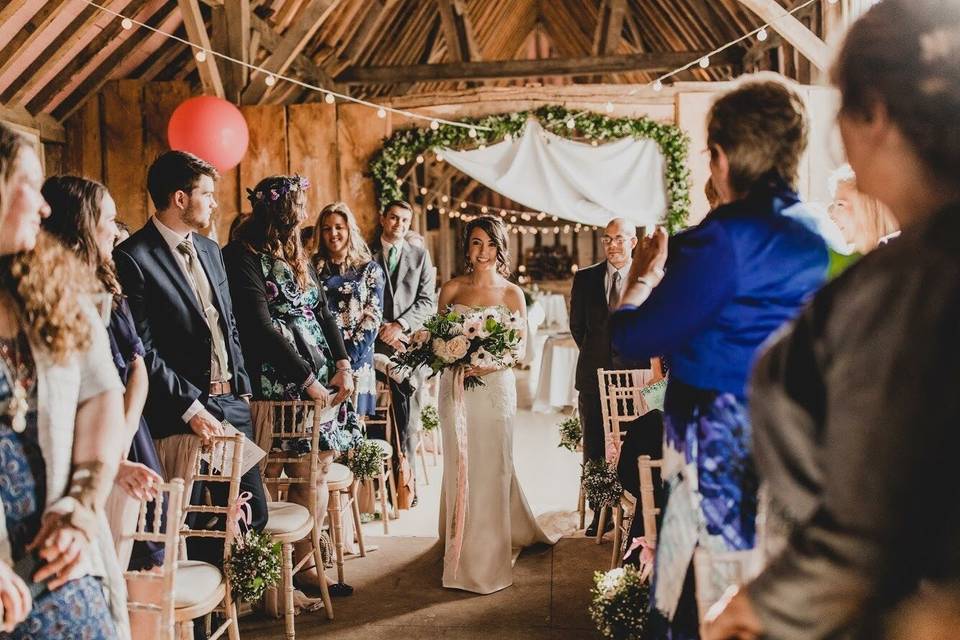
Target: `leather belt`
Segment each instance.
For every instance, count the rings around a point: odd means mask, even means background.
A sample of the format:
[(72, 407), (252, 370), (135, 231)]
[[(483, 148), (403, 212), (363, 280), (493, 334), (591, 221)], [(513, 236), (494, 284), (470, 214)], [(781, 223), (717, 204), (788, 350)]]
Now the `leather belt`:
[(212, 396), (226, 395), (232, 393), (232, 387), (230, 381), (223, 381), (221, 382), (211, 382), (209, 390), (209, 395)]

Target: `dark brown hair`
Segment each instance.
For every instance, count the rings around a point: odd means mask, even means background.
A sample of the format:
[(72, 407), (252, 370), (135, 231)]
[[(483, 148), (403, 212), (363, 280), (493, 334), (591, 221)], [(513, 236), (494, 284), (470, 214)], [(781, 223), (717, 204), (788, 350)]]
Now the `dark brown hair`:
[(51, 208), (51, 215), (42, 222), (43, 228), (69, 248), (86, 264), (95, 269), (98, 278), (106, 291), (114, 296), (114, 305), (119, 303), (122, 291), (111, 256), (102, 256), (96, 243), (96, 230), (101, 217), (103, 199), (109, 193), (102, 183), (74, 176), (59, 176), (46, 179), (41, 192)]
[(178, 191), (190, 192), (195, 188), (200, 177), (206, 175), (215, 180), (220, 176), (213, 165), (190, 153), (175, 150), (164, 152), (149, 167), (147, 178), (147, 184), (151, 199), (158, 211), (162, 211), (169, 206), (171, 197)]
[(954, 0), (886, 0), (874, 6), (850, 27), (831, 76), (842, 95), (841, 113), (863, 119), (871, 119), (875, 107), (880, 103), (933, 175), (954, 185), (960, 184), (960, 118), (960, 4)]
[[(482, 230), (493, 242), (497, 251), (497, 270), (503, 277), (510, 277), (508, 240), (506, 226), (501, 219), (490, 216), (478, 216), (465, 225), (463, 239), (463, 250), (465, 257), (469, 255), (469, 243), (472, 232), (476, 229)], [(467, 264), (468, 270), (472, 270), (472, 266)]]
[[(63, 362), (74, 353), (87, 349), (91, 341), (91, 327), (80, 306), (79, 297), (94, 290), (92, 277), (88, 269), (66, 250), (61, 243), (40, 231), (36, 245), (31, 251), (0, 257), (0, 284), (12, 298), (22, 319), (24, 327), (33, 341), (47, 349), (54, 361)], [(0, 122), (0, 226), (5, 220), (9, 204), (8, 193), (22, 153), (32, 151), (30, 141)]]
[(412, 205), (407, 202), (403, 200), (391, 200), (384, 205), (381, 211), (381, 215), (385, 215), (393, 208), (398, 208), (403, 209), (407, 211), (412, 215), (414, 212)]
[(253, 190), (248, 190), (248, 199), (252, 206), (252, 213), (243, 220), (235, 230), (232, 237), (254, 251), (265, 253), (286, 262), (291, 268), (301, 288), (307, 288), (311, 283), (306, 255), (300, 239), (300, 223), (304, 216), (306, 201), (304, 190), (309, 183), (298, 175), (288, 176), (271, 176), (260, 181)]
[(708, 117), (708, 143), (712, 156), (718, 146), (728, 157), (730, 186), (738, 196), (745, 196), (761, 181), (772, 175), (778, 176), (792, 186), (796, 186), (800, 160), (807, 144), (808, 130), (803, 102), (797, 94), (782, 83), (768, 80), (748, 82), (719, 98), (713, 106)]

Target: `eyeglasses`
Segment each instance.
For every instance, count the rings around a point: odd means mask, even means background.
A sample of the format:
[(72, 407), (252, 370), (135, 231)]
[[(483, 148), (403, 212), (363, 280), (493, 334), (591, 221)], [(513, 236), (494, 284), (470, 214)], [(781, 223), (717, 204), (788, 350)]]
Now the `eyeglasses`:
[(634, 238), (630, 237), (621, 236), (611, 237), (605, 235), (601, 237), (601, 242), (603, 246), (620, 245), (624, 245)]

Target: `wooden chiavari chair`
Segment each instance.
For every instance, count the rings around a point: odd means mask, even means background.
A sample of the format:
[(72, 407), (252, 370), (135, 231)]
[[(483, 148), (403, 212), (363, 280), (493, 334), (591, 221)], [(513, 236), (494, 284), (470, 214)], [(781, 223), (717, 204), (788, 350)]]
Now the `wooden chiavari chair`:
[(382, 464), (379, 474), (373, 478), (378, 500), (380, 504), (384, 531), (385, 536), (389, 534), (389, 519), (395, 519), (399, 517), (399, 511), (396, 505), (396, 485), (392, 462), (394, 448), (391, 443), (394, 429), (392, 406), (392, 398), (388, 383), (378, 380), (376, 384), (376, 416), (367, 416), (365, 422), (368, 428), (375, 425), (382, 426), (384, 433), (384, 439), (368, 439), (381, 448), (382, 456)]
[[(139, 637), (152, 638), (159, 640), (174, 640), (176, 631), (174, 591), (184, 484), (182, 479), (177, 478), (168, 483), (158, 485), (158, 499), (140, 501), (137, 521), (134, 531), (122, 537), (130, 542), (152, 542), (162, 544), (164, 551), (164, 563), (150, 571), (124, 571), (128, 594), (127, 606), (132, 629), (136, 629)], [(154, 506), (148, 519), (148, 506), (151, 502)]]

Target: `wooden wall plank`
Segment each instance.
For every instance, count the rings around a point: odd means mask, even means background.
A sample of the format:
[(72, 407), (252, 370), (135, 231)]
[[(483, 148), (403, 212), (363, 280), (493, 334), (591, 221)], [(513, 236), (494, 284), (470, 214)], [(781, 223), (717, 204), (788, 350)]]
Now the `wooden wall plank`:
[(388, 119), (379, 119), (374, 110), (359, 104), (340, 104), (338, 108), (338, 117), (337, 122), (340, 168), (339, 184), (341, 200), (347, 203), (354, 213), (361, 230), (367, 239), (371, 239), (379, 219), (372, 180), (367, 176), (369, 160), (382, 144), (382, 139), (387, 133)]
[(142, 227), (147, 218), (146, 167), (144, 159), (143, 132), (143, 84), (135, 80), (108, 81), (101, 94), (102, 114), (104, 182), (111, 192), (117, 205), (119, 219), (135, 229)]
[[(286, 134), (286, 116), (285, 107), (281, 105), (254, 106), (240, 107), (241, 111), (246, 119), (249, 131), (249, 144), (247, 152), (239, 166), (238, 178), (239, 202), (242, 211), (249, 211), (250, 207), (245, 197), (247, 188), (253, 188), (259, 180), (272, 175), (279, 175), (288, 173), (288, 158)], [(223, 209), (219, 225), (227, 227), (232, 220), (227, 211)], [(222, 241), (227, 237), (223, 234)]]
[(338, 200), (339, 188), (337, 129), (337, 106), (324, 103), (311, 103), (287, 106), (287, 132), (289, 163), (289, 171), (306, 176), (311, 181), (311, 188), (307, 191), (308, 201), (309, 222), (313, 224), (322, 207)]

